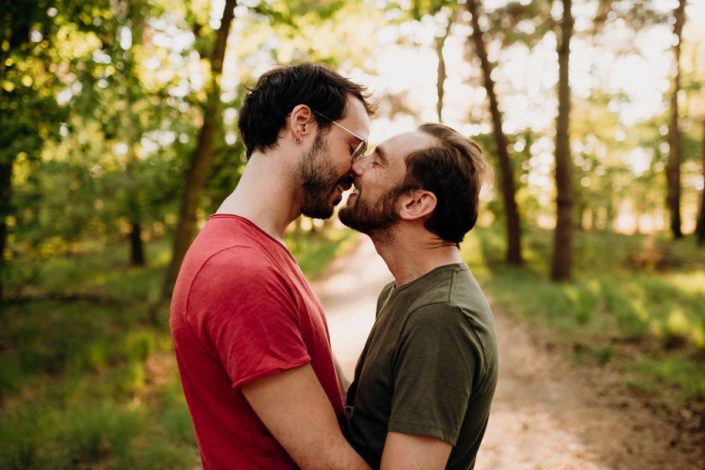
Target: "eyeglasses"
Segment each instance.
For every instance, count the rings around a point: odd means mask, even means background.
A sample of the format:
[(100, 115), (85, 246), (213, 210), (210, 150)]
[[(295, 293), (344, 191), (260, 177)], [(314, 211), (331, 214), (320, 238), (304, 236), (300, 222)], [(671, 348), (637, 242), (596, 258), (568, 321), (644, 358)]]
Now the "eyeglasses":
[(361, 141), (353, 151), (351, 159), (356, 160), (360, 158), (365, 155), (367, 148), (368, 144), (366, 139), (364, 139), (358, 135), (337, 122), (329, 118), (323, 114), (317, 111), (313, 110), (314, 113), (325, 119), (335, 125), (344, 130), (355, 137)]

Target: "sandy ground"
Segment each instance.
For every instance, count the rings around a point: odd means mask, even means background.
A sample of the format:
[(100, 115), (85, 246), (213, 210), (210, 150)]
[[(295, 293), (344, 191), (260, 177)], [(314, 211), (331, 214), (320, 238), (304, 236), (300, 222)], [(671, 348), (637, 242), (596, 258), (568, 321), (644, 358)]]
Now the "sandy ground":
[[(523, 470), (557, 469), (574, 470), (705, 470), (705, 416), (688, 409), (671, 409), (666, 413), (655, 399), (626, 389), (617, 371), (606, 367), (577, 365), (570, 360), (570, 351), (551, 342), (547, 334), (501, 312), (494, 310), (499, 340), (501, 364), (499, 381), (486, 434), (477, 461), (476, 470)], [(314, 287), (325, 308), (334, 352), (348, 375), (352, 377), (354, 366), (373, 322), (377, 295), (385, 283), (393, 278), (367, 238), (362, 237), (351, 253), (336, 260)]]

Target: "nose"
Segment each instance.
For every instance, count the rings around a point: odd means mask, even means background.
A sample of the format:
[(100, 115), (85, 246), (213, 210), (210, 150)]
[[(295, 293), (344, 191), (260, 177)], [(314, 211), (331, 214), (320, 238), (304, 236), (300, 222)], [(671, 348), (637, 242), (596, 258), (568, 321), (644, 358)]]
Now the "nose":
[(356, 176), (361, 176), (364, 170), (365, 166), (365, 162), (366, 158), (357, 158), (352, 161), (351, 169), (351, 173), (355, 175)]

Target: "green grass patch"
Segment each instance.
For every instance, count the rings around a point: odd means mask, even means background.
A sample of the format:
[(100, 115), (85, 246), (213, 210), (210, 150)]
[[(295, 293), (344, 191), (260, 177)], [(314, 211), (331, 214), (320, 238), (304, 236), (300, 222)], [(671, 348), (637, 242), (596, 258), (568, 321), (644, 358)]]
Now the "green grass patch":
[[(165, 321), (154, 323), (154, 308), (158, 311), (160, 321), (168, 317), (168, 303), (158, 303), (164, 272), (168, 262), (170, 245), (164, 241), (147, 244), (147, 267), (131, 267), (127, 245), (99, 247), (97, 242), (83, 252), (75, 250), (66, 256), (13, 260), (7, 290), (16, 300), (2, 307), (3, 326), (0, 333), (0, 469), (124, 468), (157, 469), (193, 469), (199, 461), (192, 424), (177, 374), (168, 327)], [(286, 240), (309, 280), (318, 275), (333, 258), (350, 246), (355, 234), (347, 230), (326, 230), (313, 235), (289, 234)]]
[(569, 283), (553, 283), (549, 279), (553, 232), (534, 228), (526, 229), (524, 235), (525, 265), (517, 267), (504, 264), (504, 234), (501, 227), (478, 227), (468, 235), (462, 247), (462, 255), (484, 288), (502, 311), (519, 316), (534, 324), (554, 330), (557, 342), (579, 346), (573, 356), (576, 361), (603, 364), (622, 356), (620, 344), (639, 351), (638, 357), (621, 361), (630, 387), (647, 390), (676, 386), (685, 400), (704, 400), (705, 368), (702, 364), (705, 351), (705, 250), (698, 250), (692, 239), (673, 241), (660, 237), (591, 232), (575, 232), (574, 238), (573, 281)]
[(345, 229), (330, 228), (313, 234), (307, 233), (289, 233), (286, 237), (286, 242), (291, 252), (297, 260), (302, 271), (309, 280), (314, 279), (323, 271), (334, 258), (347, 250), (355, 239), (356, 233), (351, 230)]

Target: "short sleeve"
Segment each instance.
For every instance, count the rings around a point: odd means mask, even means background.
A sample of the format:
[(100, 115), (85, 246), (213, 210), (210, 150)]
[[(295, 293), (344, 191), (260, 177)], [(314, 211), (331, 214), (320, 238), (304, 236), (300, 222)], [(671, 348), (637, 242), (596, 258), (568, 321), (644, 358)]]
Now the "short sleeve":
[(404, 328), (393, 359), (394, 389), (388, 431), (434, 437), (455, 445), (471, 397), (472, 385), (477, 359), (473, 331), (461, 311), (454, 307), (444, 304), (425, 306), (411, 314)]
[(307, 364), (311, 359), (301, 333), (299, 308), (292, 287), (275, 267), (234, 250), (210, 259), (199, 273), (190, 296), (189, 309), (192, 322), (219, 357), (234, 388), (262, 377), (278, 373)]

